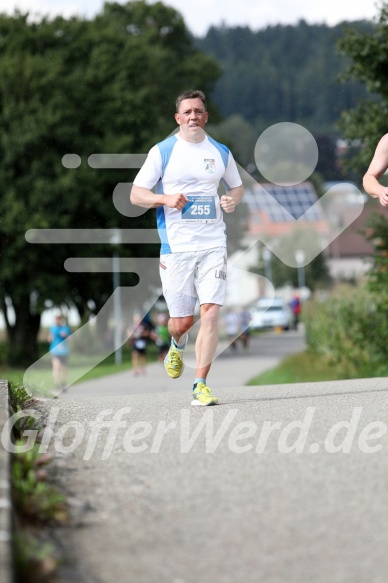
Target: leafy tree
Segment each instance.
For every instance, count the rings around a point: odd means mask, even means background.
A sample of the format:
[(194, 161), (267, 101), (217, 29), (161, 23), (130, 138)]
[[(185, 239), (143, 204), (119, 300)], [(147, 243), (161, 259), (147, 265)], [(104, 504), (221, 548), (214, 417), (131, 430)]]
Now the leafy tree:
[[(302, 249), (319, 250), (319, 243), (317, 240), (316, 233), (307, 228), (296, 228), (280, 237), (277, 241), (276, 249), (283, 258), (288, 256), (290, 265), (294, 259), (293, 250), (299, 247)], [(331, 280), (324, 253), (320, 253), (304, 267), (305, 285), (313, 291), (319, 288), (325, 287), (329, 284)], [(299, 287), (298, 274), (298, 269), (290, 266), (286, 264), (275, 255), (271, 254), (271, 282), (275, 288), (290, 285), (295, 288)], [(261, 252), (258, 265), (251, 267), (252, 271), (261, 275), (269, 276), (265, 266), (263, 254)]]
[[(105, 4), (103, 11), (92, 20), (58, 18), (30, 23), (27, 14), (0, 15), (0, 178), (3, 188), (0, 204), (1, 221), (0, 226), (0, 304), (6, 319), (9, 347), (9, 364), (28, 365), (37, 357), (37, 338), (41, 314), (48, 302), (55, 305), (66, 302), (75, 304), (83, 316), (92, 302), (97, 311), (111, 294), (111, 276), (66, 273), (62, 264), (68, 256), (111, 256), (111, 248), (107, 246), (79, 245), (33, 245), (26, 242), (25, 234), (28, 229), (45, 228), (73, 228), (154, 227), (154, 215), (152, 211), (137, 219), (128, 219), (118, 213), (112, 203), (112, 192), (118, 182), (131, 182), (135, 171), (99, 170), (88, 167), (87, 158), (92, 153), (142, 153), (173, 130), (174, 97), (188, 87), (200, 87), (209, 93), (219, 73), (219, 66), (196, 48), (180, 14), (159, 2), (148, 6), (143, 0), (124, 4)], [(126, 246), (120, 250), (123, 257), (158, 253), (155, 245), (143, 246)], [(62, 156), (69, 153), (80, 155), (82, 162), (78, 168), (68, 169), (61, 164)], [(7, 306), (14, 308), (15, 322), (7, 318)], [(132, 285), (137, 282), (129, 274), (122, 284)]]
[(231, 149), (235, 158), (244, 168), (249, 169), (254, 163), (254, 150), (258, 136), (250, 124), (239, 114), (228, 117), (217, 124), (209, 124), (207, 130), (212, 137), (225, 144)]
[[(340, 50), (351, 59), (351, 64), (348, 70), (347, 75), (360, 81), (365, 85), (372, 95), (370, 99), (362, 101), (358, 106), (345, 112), (342, 117), (341, 125), (347, 138), (360, 140), (362, 146), (349, 162), (353, 168), (364, 173), (369, 165), (378, 141), (387, 132), (388, 94), (388, 3), (383, 1), (373, 33), (361, 32), (350, 28), (339, 44)], [(373, 219), (367, 232), (368, 237), (374, 246), (373, 266), (368, 275), (371, 290), (376, 293), (376, 304), (382, 320), (388, 318), (388, 236), (388, 216), (379, 214)], [(386, 348), (385, 336), (380, 335), (384, 340)]]
[(338, 49), (350, 59), (350, 65), (346, 71), (345, 78), (359, 81), (367, 88), (371, 95), (368, 99), (364, 99), (355, 107), (349, 106), (343, 114), (341, 121), (341, 127), (349, 140), (359, 140), (363, 145), (352, 158), (350, 164), (353, 168), (366, 170), (372, 157), (375, 148), (382, 135), (386, 133), (386, 121), (388, 110), (388, 4), (383, 1), (377, 21), (372, 30), (364, 31), (349, 27), (343, 38), (338, 41)]
[(344, 178), (343, 172), (337, 160), (336, 147), (335, 139), (327, 134), (318, 134), (314, 136), (318, 146), (319, 156), (316, 168), (316, 172), (320, 174), (327, 181), (343, 180)]
[[(328, 286), (331, 281), (324, 254), (320, 252), (305, 268), (305, 278), (307, 287), (313, 291), (320, 288)], [(274, 256), (272, 264), (272, 282), (275, 287), (280, 287), (288, 284), (297, 289), (299, 284), (298, 277), (298, 269), (287, 266), (281, 260)], [(264, 275), (264, 268), (261, 273)]]
[(305, 126), (315, 137), (319, 146), (320, 155), (317, 170), (325, 180), (345, 179), (359, 181), (361, 175), (350, 171), (348, 167), (338, 163), (335, 145), (339, 135), (338, 121), (343, 111), (356, 106), (359, 101), (369, 95), (360, 80), (349, 77), (342, 84), (339, 79), (349, 64), (349, 58), (336, 50), (336, 43), (343, 35), (346, 28), (351, 26), (354, 30), (365, 33), (373, 33), (374, 24), (366, 21), (343, 23), (333, 27), (325, 25), (310, 25), (302, 20), (295, 26), (275, 25), (254, 32), (249, 27), (211, 27), (204, 38), (196, 39), (197, 46), (217, 59), (222, 69), (222, 74), (215, 85), (213, 96), (226, 120), (222, 124), (222, 130), (227, 137), (232, 125), (241, 127), (240, 119), (244, 120), (250, 129), (241, 134), (245, 137), (245, 148), (241, 148), (239, 135), (232, 135), (230, 144), (233, 151), (241, 151), (244, 156), (240, 162), (260, 179), (254, 167), (251, 143), (255, 143), (260, 134), (271, 125), (280, 122), (294, 122)]
[[(331, 361), (340, 366), (345, 377), (385, 376), (387, 369), (388, 318), (388, 218), (380, 213), (373, 218), (365, 234), (371, 241), (374, 247), (373, 265), (367, 276), (367, 286), (360, 286), (347, 292), (342, 287), (325, 302), (312, 303), (306, 313), (305, 320), (309, 348), (315, 352), (329, 357)], [(350, 27), (338, 44), (339, 49), (351, 62), (346, 74), (346, 79), (354, 79), (362, 83), (370, 93), (370, 97), (361, 101), (357, 106), (347, 110), (343, 113), (340, 126), (349, 140), (358, 141), (362, 147), (354, 148), (348, 164), (355, 172), (363, 174), (368, 167), (378, 141), (386, 131), (386, 118), (388, 106), (388, 5), (385, 1), (381, 6), (379, 16), (372, 30), (361, 30)]]
[(382, 214), (376, 215), (371, 220), (366, 233), (368, 238), (374, 246), (375, 253), (373, 259), (373, 265), (368, 273), (369, 287), (372, 291), (376, 293), (378, 304), (382, 311), (388, 316), (388, 218)]
[[(270, 26), (254, 32), (247, 27), (211, 27), (205, 37), (196, 41), (198, 48), (215, 57), (222, 67), (222, 75), (215, 85), (214, 98), (224, 116), (241, 115), (259, 134), (271, 124), (286, 121), (303, 124), (314, 133), (337, 135), (336, 122), (344, 109), (354, 107), (361, 97), (366, 97), (365, 88), (356, 80), (348, 79), (346, 83), (340, 84), (338, 78), (348, 65), (348, 59), (336, 51), (336, 42), (342, 35), (347, 22), (333, 27), (325, 25), (310, 25), (302, 20), (296, 26), (282, 25)], [(351, 23), (356, 30), (373, 32), (373, 24), (366, 22)]]

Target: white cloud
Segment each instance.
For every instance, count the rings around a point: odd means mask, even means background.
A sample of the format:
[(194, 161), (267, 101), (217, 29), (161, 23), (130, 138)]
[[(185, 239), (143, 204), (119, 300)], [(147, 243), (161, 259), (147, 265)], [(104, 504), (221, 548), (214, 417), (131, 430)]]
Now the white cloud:
[(81, 16), (90, 17), (94, 15), (102, 9), (103, 4), (103, 0), (7, 0), (7, 9), (1, 8), (0, 11), (11, 14), (17, 9), (23, 12), (28, 12), (33, 15), (36, 14), (51, 16), (61, 15), (67, 18), (76, 14)]
[[(310, 23), (325, 23), (332, 25), (344, 20), (372, 19), (377, 15), (378, 11), (376, 0), (365, 0), (358, 2), (351, 0), (327, 0), (323, 1), (299, 0), (241, 0), (222, 0), (198, 0), (191, 2), (184, 0), (164, 0), (165, 4), (172, 6), (181, 12), (189, 29), (196, 35), (204, 35), (210, 25), (219, 25), (223, 22), (228, 25), (250, 26), (254, 30), (265, 27), (269, 24), (295, 24), (298, 20), (303, 19)], [(16, 7), (24, 11), (52, 16), (60, 14), (66, 17), (75, 14), (90, 17), (102, 10), (103, 0), (7, 0), (7, 8), (1, 10), (11, 14)], [(123, 4), (125, 0), (118, 0)]]

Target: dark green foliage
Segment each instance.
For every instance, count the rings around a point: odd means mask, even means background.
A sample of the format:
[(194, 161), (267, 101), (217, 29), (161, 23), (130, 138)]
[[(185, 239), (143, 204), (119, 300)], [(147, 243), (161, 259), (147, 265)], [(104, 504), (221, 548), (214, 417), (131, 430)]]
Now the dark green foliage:
[[(129, 219), (119, 214), (112, 202), (112, 194), (117, 182), (132, 182), (136, 171), (100, 170), (88, 167), (88, 155), (95, 153), (143, 153), (174, 129), (174, 102), (176, 95), (189, 86), (199, 87), (209, 92), (220, 71), (214, 60), (196, 49), (179, 13), (159, 3), (148, 5), (142, 0), (125, 4), (106, 4), (102, 13), (93, 20), (55, 18), (31, 24), (25, 15), (0, 16), (0, 179), (2, 186), (0, 202), (0, 307), (6, 315), (6, 300), (15, 310), (16, 322), (7, 321), (9, 348), (8, 362), (14, 365), (28, 365), (37, 358), (36, 336), (40, 325), (40, 315), (49, 300), (52, 306), (70, 302), (76, 305), (82, 318), (87, 318), (91, 299), (97, 312), (112, 293), (111, 274), (72, 274), (65, 271), (63, 264), (67, 257), (110, 257), (113, 249), (106, 245), (33, 245), (26, 242), (25, 234), (28, 229), (47, 228), (138, 228), (154, 226), (154, 210), (136, 219)], [(139, 246), (120, 248), (121, 256), (147, 256), (158, 253), (157, 245)], [(74, 169), (64, 168), (60, 160), (67, 153), (77, 153), (82, 159), (81, 167)], [(122, 279), (122, 285), (134, 285), (139, 280), (127, 273)]]
[[(335, 124), (344, 109), (354, 107), (361, 97), (366, 97), (366, 91), (358, 81), (350, 80), (341, 85), (338, 79), (349, 61), (336, 50), (336, 42), (343, 34), (346, 24), (329, 27), (325, 25), (310, 25), (301, 20), (296, 26), (275, 25), (255, 32), (247, 27), (211, 27), (204, 38), (196, 40), (197, 46), (216, 58), (222, 66), (223, 74), (215, 86), (214, 97), (225, 117), (239, 114), (260, 132), (273, 123), (284, 121), (302, 123), (313, 133), (336, 133)], [(373, 24), (365, 22), (358, 22), (351, 25), (357, 30), (373, 31)]]
[(361, 286), (354, 288), (341, 286), (324, 301), (317, 299), (305, 306), (303, 312), (303, 319), (306, 329), (307, 347), (312, 353), (321, 355), (335, 366), (337, 371), (341, 371), (342, 378), (349, 378), (379, 376), (386, 376), (388, 369), (387, 363), (388, 327), (387, 311), (382, 311), (377, 296)]
[(370, 162), (379, 139), (387, 132), (388, 94), (388, 4), (384, 1), (381, 5), (379, 18), (373, 30), (360, 30), (349, 26), (345, 35), (338, 43), (339, 50), (350, 59), (351, 63), (347, 70), (346, 79), (361, 82), (373, 96), (369, 99), (364, 99), (358, 104), (349, 104), (342, 117), (341, 126), (347, 138), (361, 140), (363, 146), (349, 163), (354, 169), (362, 168), (365, 172)]
[[(47, 477), (43, 472), (39, 473), (40, 468), (50, 462), (52, 458), (48, 455), (44, 456), (39, 453), (39, 444), (35, 444), (28, 452), (20, 453), (16, 454), (13, 459), (12, 468), (13, 501), (19, 513), (26, 519), (34, 521), (44, 522), (54, 520), (58, 517), (62, 517), (66, 512), (66, 504), (65, 497), (60, 493), (50, 484), (46, 482)], [(16, 446), (24, 447), (23, 440), (16, 442)], [(42, 473), (44, 477), (42, 480)]]
[(388, 217), (377, 213), (371, 220), (366, 233), (367, 237), (372, 243), (374, 247), (373, 265), (368, 273), (369, 287), (376, 295), (381, 311), (388, 315)]
[[(327, 287), (331, 282), (324, 254), (320, 252), (305, 268), (305, 275), (306, 285), (313, 291), (317, 289)], [(298, 288), (298, 269), (290, 267), (285, 264), (279, 259), (274, 257), (272, 265), (272, 282), (275, 287), (281, 287), (288, 284), (294, 288)]]
[[(290, 261), (293, 260), (293, 250), (299, 246), (303, 249), (315, 249), (318, 254), (304, 268), (304, 277), (306, 286), (311, 290), (321, 289), (330, 285), (331, 280), (324, 253), (318, 253), (320, 247), (314, 232), (307, 229), (296, 229), (278, 239), (276, 249), (281, 257), (289, 257)], [(296, 267), (291, 267), (286, 264), (273, 253), (271, 255), (271, 282), (275, 288), (289, 285), (296, 289), (299, 287), (298, 270)], [(264, 265), (263, 253), (260, 253), (259, 265), (253, 266), (252, 271), (264, 276), (268, 276), (267, 272)]]

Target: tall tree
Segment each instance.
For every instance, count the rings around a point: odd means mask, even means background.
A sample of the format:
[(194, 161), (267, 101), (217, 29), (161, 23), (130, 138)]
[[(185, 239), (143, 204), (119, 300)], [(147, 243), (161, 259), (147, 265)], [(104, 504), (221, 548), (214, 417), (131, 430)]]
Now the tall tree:
[[(2, 188), (0, 203), (0, 304), (7, 321), (10, 364), (29, 365), (37, 356), (37, 336), (41, 314), (48, 301), (55, 304), (70, 302), (77, 305), (82, 314), (90, 300), (98, 309), (111, 293), (111, 278), (100, 274), (92, 275), (66, 273), (62, 264), (68, 256), (109, 256), (111, 251), (107, 246), (61, 245), (32, 245), (26, 242), (25, 232), (33, 228), (107, 228), (116, 227), (137, 228), (153, 226), (154, 217), (150, 212), (137, 219), (128, 219), (118, 213), (112, 202), (112, 192), (118, 182), (130, 182), (135, 172), (91, 169), (87, 163), (88, 155), (95, 153), (142, 153), (173, 130), (174, 96), (188, 87), (200, 87), (209, 92), (219, 74), (219, 66), (196, 48), (180, 14), (159, 2), (151, 6), (140, 0), (125, 4), (105, 4), (103, 11), (92, 20), (58, 18), (30, 23), (27, 14), (0, 15), (0, 177)], [(123, 255), (132, 256), (156, 252), (156, 247), (127, 246), (121, 250)], [(68, 169), (60, 161), (67, 153), (76, 153), (83, 161), (78, 168)], [(15, 320), (6, 318), (10, 306), (15, 314)]]
[[(311, 131), (318, 133), (330, 133), (335, 135), (337, 131), (335, 125), (344, 108), (354, 107), (359, 99), (366, 96), (365, 88), (357, 80), (351, 79), (341, 85), (338, 78), (348, 65), (348, 59), (336, 51), (336, 41), (342, 36), (348, 22), (332, 27), (325, 25), (309, 25), (303, 20), (294, 26), (277, 25), (254, 31), (246, 27), (211, 27), (204, 38), (196, 40), (197, 46), (216, 58), (222, 68), (222, 74), (215, 86), (214, 97), (223, 115), (228, 116), (239, 114), (258, 131), (262, 131), (271, 124), (286, 121), (304, 124)], [(373, 32), (373, 23), (365, 22), (350, 23), (356, 30)]]
[(384, 2), (373, 30), (363, 31), (349, 26), (344, 37), (338, 41), (338, 49), (351, 60), (345, 75), (346, 79), (351, 79), (359, 81), (367, 88), (371, 95), (368, 99), (361, 100), (357, 106), (347, 108), (342, 116), (341, 125), (345, 135), (350, 140), (358, 140), (362, 145), (357, 154), (352, 157), (350, 163), (353, 168), (364, 169), (368, 167), (374, 150), (380, 138), (387, 130), (386, 122), (388, 110), (388, 3)]
[[(277, 250), (282, 253), (283, 258), (289, 251), (287, 250), (294, 249), (299, 245), (303, 249), (312, 249), (319, 250), (319, 244), (315, 232), (309, 229), (296, 229), (284, 235), (277, 240)], [(324, 253), (320, 253), (303, 268), (304, 272), (305, 285), (313, 291), (317, 289), (325, 287), (329, 285), (331, 280)], [(271, 281), (275, 288), (281, 287), (287, 285), (298, 288), (300, 283), (298, 269), (287, 265), (275, 255), (271, 254)], [(258, 264), (252, 267), (252, 271), (266, 277), (268, 272), (265, 265), (265, 260), (261, 252)]]
[[(382, 2), (373, 34), (350, 29), (339, 44), (340, 50), (352, 60), (347, 75), (362, 82), (372, 94), (371, 99), (362, 101), (356, 108), (344, 112), (341, 123), (347, 138), (360, 141), (361, 145), (357, 152), (349, 161), (350, 166), (364, 174), (369, 165), (378, 141), (387, 131), (388, 97), (388, 2)], [(371, 307), (372, 315), (369, 319), (369, 326), (365, 333), (365, 344), (372, 346), (370, 361), (386, 363), (388, 332), (388, 216), (379, 213), (372, 218), (366, 233), (374, 247), (373, 265), (368, 274), (368, 286), (374, 293), (373, 303)]]

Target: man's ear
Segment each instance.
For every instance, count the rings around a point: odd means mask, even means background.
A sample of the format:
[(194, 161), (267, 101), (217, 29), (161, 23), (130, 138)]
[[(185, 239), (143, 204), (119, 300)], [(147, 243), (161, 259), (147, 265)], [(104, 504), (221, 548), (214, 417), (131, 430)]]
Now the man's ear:
[(180, 118), (179, 113), (175, 113), (175, 115), (174, 116), (176, 121), (179, 126), (180, 124)]

